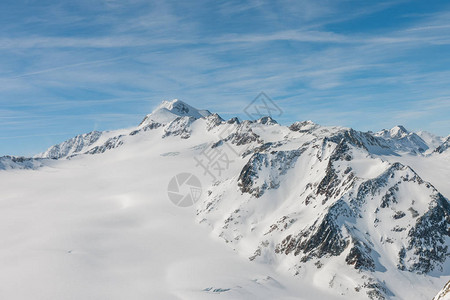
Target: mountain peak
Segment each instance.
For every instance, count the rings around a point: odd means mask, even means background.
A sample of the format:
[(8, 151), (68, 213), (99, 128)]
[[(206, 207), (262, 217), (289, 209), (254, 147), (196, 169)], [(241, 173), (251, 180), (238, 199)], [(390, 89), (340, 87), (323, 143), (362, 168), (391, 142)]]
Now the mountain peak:
[(430, 148), (428, 144), (418, 135), (414, 132), (408, 131), (403, 125), (398, 125), (389, 130), (384, 129), (374, 134), (375, 137), (380, 137), (384, 139), (392, 147), (402, 151), (416, 153), (423, 153)]
[(151, 114), (147, 115), (141, 123), (140, 126), (145, 125), (152, 123), (159, 123), (164, 124), (168, 123), (172, 121), (178, 117), (192, 117), (198, 119), (206, 117), (212, 114), (207, 110), (201, 110), (197, 109), (190, 105), (178, 99), (174, 99), (169, 101), (166, 100), (162, 101), (160, 105), (156, 107)]
[(390, 134), (392, 138), (400, 138), (404, 136), (409, 134), (409, 132), (405, 127), (401, 125), (398, 125), (390, 129)]
[(161, 110), (167, 110), (170, 112), (179, 116), (191, 116), (196, 118), (200, 118), (205, 117), (211, 114), (209, 111), (203, 110), (199, 110), (184, 102), (178, 99), (174, 99), (170, 101), (164, 100), (152, 113), (152, 114)]

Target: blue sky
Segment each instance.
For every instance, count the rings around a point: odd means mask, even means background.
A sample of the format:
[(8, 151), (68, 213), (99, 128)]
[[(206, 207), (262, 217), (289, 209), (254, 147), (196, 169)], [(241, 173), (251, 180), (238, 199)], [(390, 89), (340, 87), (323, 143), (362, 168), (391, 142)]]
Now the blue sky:
[(142, 1), (138, 0), (20, 1), (1, 0), (0, 9), (0, 154), (30, 155), (41, 151), (76, 134), (97, 130), (115, 129), (137, 125), (145, 115), (163, 100), (177, 98), (199, 108), (206, 108), (227, 117), (238, 116), (260, 91), (266, 92), (285, 112), (277, 121), (284, 124), (309, 119), (321, 124), (349, 126), (359, 130), (378, 130), (400, 124), (412, 130), (425, 130), (444, 136), (450, 134), (450, 5), (447, 1), (263, 1)]

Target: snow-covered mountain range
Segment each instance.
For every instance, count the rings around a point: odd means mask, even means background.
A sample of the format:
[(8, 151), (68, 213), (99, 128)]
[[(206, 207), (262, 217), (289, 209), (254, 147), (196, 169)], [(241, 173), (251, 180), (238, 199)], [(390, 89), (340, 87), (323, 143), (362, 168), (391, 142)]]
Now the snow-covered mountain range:
[[(63, 230), (50, 230), (55, 236), (51, 239), (24, 224), (17, 238), (7, 237), (14, 245), (0, 248), (3, 257), (15, 257), (14, 253), (30, 254), (28, 247), (51, 249), (70, 244), (79, 255), (75, 261), (67, 260), (78, 276), (92, 275), (82, 262), (101, 263), (103, 255), (128, 253), (113, 241), (98, 244), (86, 237), (91, 230), (108, 235), (109, 226), (120, 231), (131, 230), (133, 234), (126, 240), (132, 244), (142, 236), (150, 239), (147, 251), (138, 255), (148, 268), (154, 266), (169, 283), (154, 285), (150, 291), (139, 280), (140, 295), (159, 295), (158, 299), (417, 299), (432, 299), (450, 278), (450, 202), (450, 162), (449, 137), (439, 137), (426, 132), (413, 133), (400, 126), (374, 133), (357, 131), (351, 128), (322, 126), (311, 121), (296, 122), (289, 126), (282, 126), (270, 117), (241, 121), (236, 118), (226, 120), (206, 110), (199, 110), (179, 100), (163, 102), (135, 128), (78, 135), (31, 158), (0, 157), (1, 178), (4, 185), (8, 215), (25, 206), (32, 216), (37, 211), (44, 216), (41, 221), (50, 226), (61, 223), (59, 198), (72, 209), (63, 223)], [(164, 193), (170, 178), (182, 172), (189, 172), (201, 179), (203, 192), (190, 212), (173, 206)], [(167, 266), (159, 261), (170, 261), (170, 255), (184, 257), (177, 271), (187, 275), (189, 268), (204, 270), (175, 284)], [(202, 258), (191, 261), (192, 254), (179, 252), (179, 248), (191, 249), (189, 237), (179, 237), (179, 228), (190, 228), (206, 246), (194, 248)], [(73, 229), (90, 205), (97, 210), (78, 234)], [(135, 271), (136, 264), (127, 260), (117, 271), (146, 276), (148, 271)], [(155, 248), (167, 253), (169, 260), (151, 258)], [(113, 281), (113, 267), (98, 284)], [(215, 247), (222, 249), (224, 261), (210, 253)], [(44, 265), (54, 258), (33, 253)], [(119, 299), (120, 292), (112, 295), (101, 294), (100, 298)], [(38, 280), (52, 280), (60, 274), (55, 270), (48, 277)], [(178, 222), (169, 216), (175, 212), (184, 216)], [(84, 295), (78, 289), (85, 285), (75, 285), (74, 295)], [(233, 264), (246, 267), (246, 271), (235, 271)], [(50, 292), (42, 292), (42, 299), (53, 296)], [(217, 273), (210, 268), (231, 268)], [(14, 183), (25, 179), (21, 187)], [(18, 204), (12, 204), (13, 199), (21, 199)], [(100, 217), (111, 212), (112, 217)], [(25, 238), (32, 236), (30, 244)], [(68, 242), (64, 236), (72, 236)]]

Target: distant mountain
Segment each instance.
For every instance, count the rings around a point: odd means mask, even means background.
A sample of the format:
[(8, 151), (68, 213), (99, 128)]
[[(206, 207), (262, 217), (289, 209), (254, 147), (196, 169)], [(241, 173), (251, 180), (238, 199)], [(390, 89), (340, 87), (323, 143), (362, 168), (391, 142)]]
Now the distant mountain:
[(441, 153), (448, 152), (448, 150), (450, 147), (450, 135), (445, 141), (434, 150), (435, 153), (439, 153), (439, 154)]
[(30, 158), (13, 156), (2, 156), (4, 157), (0, 157), (0, 170), (17, 169), (33, 169), (43, 166), (42, 161), (43, 160)]
[(58, 159), (81, 153), (87, 150), (99, 140), (103, 133), (98, 131), (94, 131), (89, 133), (85, 134), (78, 135), (60, 144), (51, 147), (46, 151), (35, 156), (37, 158), (43, 158)]
[(146, 116), (139, 126), (143, 127), (149, 124), (155, 123), (166, 124), (172, 121), (178, 117), (191, 117), (197, 119), (209, 116), (211, 113), (207, 110), (199, 110), (177, 99), (170, 101), (164, 101), (150, 114)]
[(435, 149), (443, 143), (446, 139), (446, 138), (438, 136), (426, 131), (418, 131), (420, 132), (416, 132), (416, 133), (428, 146), (430, 150), (434, 150)]
[(381, 131), (374, 134), (374, 136), (383, 138), (389, 145), (393, 149), (397, 152), (404, 152), (415, 153), (417, 154), (426, 152), (432, 145), (428, 145), (419, 135), (413, 132), (410, 132), (400, 125), (398, 125), (389, 130), (385, 129)]

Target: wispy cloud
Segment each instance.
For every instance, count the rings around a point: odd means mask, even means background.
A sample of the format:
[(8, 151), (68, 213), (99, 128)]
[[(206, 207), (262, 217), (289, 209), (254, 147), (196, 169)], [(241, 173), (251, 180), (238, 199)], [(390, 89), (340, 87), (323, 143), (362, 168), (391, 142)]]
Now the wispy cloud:
[(124, 58), (125, 57), (116, 57), (116, 58), (100, 60), (91, 61), (79, 63), (65, 65), (47, 69), (39, 70), (14, 76), (15, 77), (11, 77), (11, 79), (19, 78), (29, 76), (41, 74), (51, 72), (77, 67), (91, 66), (96, 65), (100, 65), (114, 61)]

